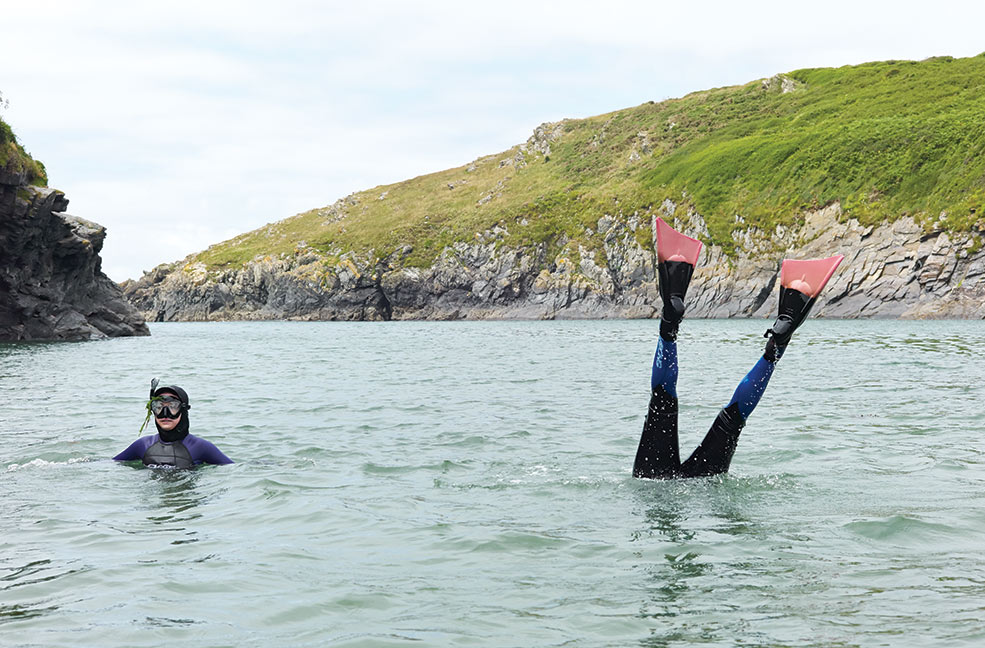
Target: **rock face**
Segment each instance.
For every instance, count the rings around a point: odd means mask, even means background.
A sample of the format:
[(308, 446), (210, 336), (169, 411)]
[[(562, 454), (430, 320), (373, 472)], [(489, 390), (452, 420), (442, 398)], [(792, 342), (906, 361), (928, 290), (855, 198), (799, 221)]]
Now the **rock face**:
[[(385, 258), (348, 254), (327, 258), (307, 249), (290, 256), (258, 258), (238, 270), (208, 271), (203, 264), (186, 262), (159, 266), (137, 281), (125, 282), (124, 292), (148, 320), (302, 319), (307, 320), (631, 318), (659, 317), (654, 253), (639, 243), (637, 233), (654, 214), (602, 215), (588, 239), (596, 242), (591, 250), (559, 240), (560, 253), (549, 254), (545, 245), (519, 249), (503, 245), (504, 226), (476, 234), (475, 241), (450, 245), (429, 268), (404, 267), (407, 248)], [(828, 317), (985, 318), (985, 251), (974, 251), (974, 239), (940, 232), (928, 234), (909, 217), (878, 227), (864, 227), (854, 220), (843, 220), (839, 204), (806, 214), (798, 226), (765, 233), (751, 228), (734, 234), (736, 251), (728, 257), (719, 246), (705, 246), (688, 294), (689, 317), (773, 317), (781, 259), (785, 257), (814, 258), (843, 253), (846, 257), (813, 313)], [(689, 235), (707, 237), (703, 218), (694, 212), (682, 213), (668, 200), (655, 214)]]
[(101, 272), (100, 252), (106, 231), (98, 224), (64, 213), (69, 202), (60, 191), (24, 185), (24, 178), (8, 174), (0, 178), (0, 341), (47, 340), (84, 340), (117, 336), (150, 334), (143, 318), (126, 300), (118, 286)]

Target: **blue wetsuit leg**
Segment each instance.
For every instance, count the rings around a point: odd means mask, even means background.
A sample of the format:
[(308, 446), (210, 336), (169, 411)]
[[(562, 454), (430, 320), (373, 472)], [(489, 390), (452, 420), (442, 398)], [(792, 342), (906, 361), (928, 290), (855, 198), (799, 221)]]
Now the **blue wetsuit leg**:
[[(747, 419), (758, 403), (766, 388), (776, 365), (762, 356), (737, 387), (729, 403), (721, 410), (702, 442), (694, 452), (680, 467), (681, 476), (688, 477), (706, 476), (727, 472), (741, 432)], [(782, 353), (782, 348), (778, 348), (777, 361)]]
[(776, 364), (768, 361), (765, 357), (761, 357), (755, 365), (742, 380), (736, 389), (727, 407), (735, 404), (743, 419), (747, 419), (758, 403), (767, 386)]
[(655, 390), (661, 386), (670, 396), (677, 398), (676, 385), (678, 377), (678, 364), (676, 342), (668, 341), (661, 337), (658, 342), (653, 362), (651, 377), (651, 389)]
[(634, 465), (633, 473), (635, 477), (650, 478), (669, 478), (678, 476), (680, 465), (678, 435), (678, 401), (676, 391), (676, 386), (678, 375), (678, 364), (676, 342), (666, 340), (660, 337), (654, 357), (651, 378), (651, 398)]

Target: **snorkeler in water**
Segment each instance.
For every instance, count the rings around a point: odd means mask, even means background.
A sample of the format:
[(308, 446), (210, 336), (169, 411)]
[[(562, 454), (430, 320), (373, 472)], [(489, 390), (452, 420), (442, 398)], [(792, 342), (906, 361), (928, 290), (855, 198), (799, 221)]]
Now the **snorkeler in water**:
[(727, 472), (742, 429), (765, 390), (777, 363), (784, 353), (793, 333), (805, 319), (821, 291), (843, 258), (839, 256), (809, 261), (784, 260), (781, 269), (779, 316), (765, 335), (768, 339), (763, 355), (740, 383), (729, 402), (719, 413), (700, 445), (684, 463), (680, 461), (678, 434), (678, 400), (676, 390), (678, 371), (676, 340), (679, 326), (685, 311), (684, 298), (702, 246), (702, 242), (679, 233), (657, 217), (654, 224), (657, 230), (659, 291), (663, 303), (659, 339), (652, 367), (650, 404), (634, 464), (633, 475), (640, 478), (663, 479), (707, 476)]
[(141, 460), (146, 465), (191, 468), (201, 463), (218, 464), (229, 464), (234, 463), (212, 443), (189, 433), (189, 416), (190, 403), (186, 391), (175, 385), (158, 387), (158, 379), (151, 381), (150, 399), (147, 405), (148, 419), (152, 414), (159, 434), (141, 437), (112, 459), (119, 461)]

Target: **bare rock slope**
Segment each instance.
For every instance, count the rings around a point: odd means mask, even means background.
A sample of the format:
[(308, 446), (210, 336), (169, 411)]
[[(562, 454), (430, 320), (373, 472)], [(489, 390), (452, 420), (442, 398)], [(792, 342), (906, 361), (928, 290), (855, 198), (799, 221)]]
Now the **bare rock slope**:
[[(472, 242), (451, 244), (427, 269), (403, 266), (404, 249), (384, 258), (347, 254), (332, 258), (304, 249), (292, 255), (258, 257), (240, 269), (208, 270), (203, 264), (186, 261), (157, 267), (139, 280), (124, 282), (125, 294), (149, 321), (284, 319), (325, 320), (564, 318), (646, 318), (660, 315), (653, 252), (640, 245), (635, 233), (656, 214), (689, 235), (707, 235), (702, 217), (693, 211), (684, 213), (668, 200), (652, 214), (602, 215), (590, 235), (602, 239), (594, 251), (560, 242), (561, 253), (549, 255), (545, 246), (512, 248), (502, 244), (505, 226), (479, 233)], [(811, 258), (842, 254), (846, 257), (814, 312), (827, 317), (985, 318), (985, 251), (975, 250), (974, 239), (941, 232), (927, 232), (909, 217), (875, 227), (844, 218), (838, 203), (806, 214), (795, 227), (778, 227), (776, 231), (738, 230), (733, 236), (736, 248), (729, 256), (718, 246), (706, 246), (688, 293), (689, 317), (771, 317), (781, 261), (784, 257)]]
[(101, 272), (100, 252), (105, 236), (105, 228), (93, 222), (64, 213), (69, 202), (63, 194), (55, 190), (25, 185), (25, 178), (14, 174), (3, 174), (0, 178), (0, 341), (51, 340), (84, 340), (118, 336), (149, 334), (144, 318), (128, 303), (118, 285)]

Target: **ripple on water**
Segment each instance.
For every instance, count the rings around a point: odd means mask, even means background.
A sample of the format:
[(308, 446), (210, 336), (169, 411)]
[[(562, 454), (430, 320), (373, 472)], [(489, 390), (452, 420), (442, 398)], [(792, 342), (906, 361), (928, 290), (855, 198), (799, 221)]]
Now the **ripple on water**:
[(369, 475), (386, 476), (393, 476), (404, 475), (421, 471), (446, 473), (458, 470), (468, 470), (468, 462), (459, 463), (448, 460), (446, 460), (435, 463), (420, 465), (384, 465), (373, 463), (365, 463), (362, 468), (365, 473)]
[[(4, 441), (0, 463), (0, 620), (4, 637), (30, 637), (37, 645), (153, 646), (178, 642), (188, 646), (457, 645), (895, 645), (902, 638), (919, 645), (978, 645), (985, 578), (978, 539), (985, 533), (985, 428), (979, 413), (985, 398), (985, 338), (979, 323), (811, 322), (798, 336), (745, 429), (728, 476), (651, 482), (629, 477), (646, 406), (654, 322), (276, 323), (153, 325), (153, 337), (87, 345), (0, 346), (6, 405), (0, 412)], [(761, 350), (762, 321), (691, 321), (680, 337), (681, 452), (688, 453)], [(190, 471), (155, 471), (106, 461), (135, 438), (150, 372), (188, 387), (194, 403), (193, 430), (218, 444), (238, 464)], [(99, 420), (77, 422), (78, 383), (102, 395)], [(173, 363), (166, 349), (179, 347), (186, 353)]]
[(912, 516), (904, 515), (894, 515), (884, 519), (855, 521), (846, 524), (842, 527), (861, 537), (894, 546), (913, 546), (922, 547), (930, 543), (939, 543), (959, 538), (964, 534), (964, 530), (950, 525), (925, 521)]

